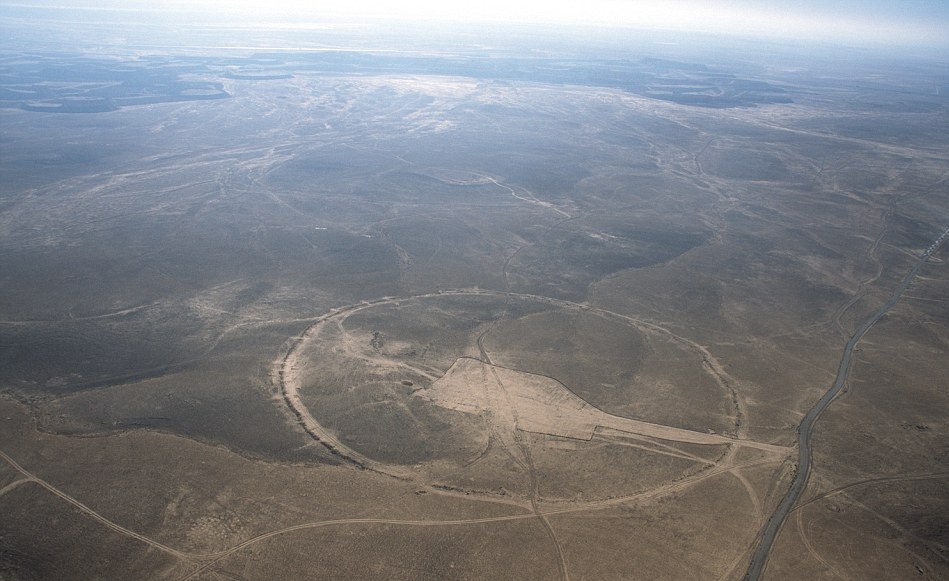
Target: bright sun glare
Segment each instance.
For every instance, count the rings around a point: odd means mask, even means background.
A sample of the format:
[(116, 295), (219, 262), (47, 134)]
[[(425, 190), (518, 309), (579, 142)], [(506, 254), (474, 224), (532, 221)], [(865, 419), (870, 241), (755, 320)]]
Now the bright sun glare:
[(664, 29), (754, 35), (810, 41), (855, 39), (898, 44), (946, 44), (946, 18), (927, 18), (924, 22), (918, 11), (904, 14), (890, 11), (886, 17), (881, 12), (842, 10), (854, 4), (827, 2), (827, 8), (814, 9), (814, 2), (801, 6), (789, 0), (750, 1), (742, 0), (586, 0), (579, 2), (528, 0), (487, 0), (471, 1), (405, 0), (398, 2), (379, 0), (346, 0), (339, 2), (304, 0), (82, 0), (75, 2), (60, 0), (14, 0), (9, 5), (41, 5), (67, 8), (115, 10), (130, 13), (168, 14), (186, 17), (198, 13), (225, 21), (236, 19), (267, 25), (277, 23), (302, 27), (322, 22), (329, 18), (348, 18), (413, 21), (450, 21), (466, 23), (518, 23), (580, 25), (599, 25), (645, 29)]
[[(184, 10), (200, 10), (220, 14), (254, 18), (262, 21), (291, 18), (299, 22), (329, 17), (353, 17), (423, 21), (427, 20), (488, 23), (513, 22), (604, 25), (654, 29), (675, 29), (721, 33), (725, 32), (811, 39), (826, 39), (852, 36), (884, 41), (905, 39), (908, 33), (906, 25), (852, 16), (847, 18), (822, 16), (778, 8), (762, 3), (760, 7), (732, 2), (701, 2), (694, 0), (665, 1), (625, 0), (587, 0), (583, 2), (553, 2), (537, 0), (489, 0), (454, 2), (431, 0), (410, 0), (396, 3), (382, 0), (351, 0), (339, 3), (317, 2), (298, 0), (166, 0), (162, 6)], [(918, 26), (912, 34), (925, 35), (933, 33)]]

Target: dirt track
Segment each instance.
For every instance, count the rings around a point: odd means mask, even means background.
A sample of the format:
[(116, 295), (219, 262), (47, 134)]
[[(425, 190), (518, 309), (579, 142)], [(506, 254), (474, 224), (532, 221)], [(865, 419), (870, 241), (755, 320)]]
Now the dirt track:
[[(292, 342), (286, 353), (275, 360), (272, 369), (272, 381), (278, 388), (284, 401), (305, 431), (335, 454), (359, 467), (371, 469), (403, 479), (412, 479), (414, 471), (403, 467), (379, 463), (348, 447), (314, 418), (300, 397), (302, 371), (307, 364), (302, 355), (302, 346), (316, 337), (327, 322), (334, 321), (338, 324), (354, 313), (370, 308), (395, 304), (408, 300), (450, 296), (494, 296), (542, 302), (564, 308), (595, 313), (663, 334), (696, 350), (706, 364), (706, 368), (720, 386), (727, 386), (727, 376), (718, 363), (704, 348), (657, 325), (578, 303), (534, 295), (475, 289), (454, 289), (408, 297), (388, 297), (337, 308), (320, 317)], [(513, 410), (525, 419), (517, 429), (589, 440), (597, 428), (603, 427), (663, 440), (706, 445), (734, 445), (754, 448), (782, 455), (790, 454), (791, 448), (714, 434), (699, 432), (615, 416), (604, 412), (573, 394), (553, 379), (491, 366), (494, 373), (509, 376), (504, 382), (515, 390), (506, 396), (512, 398)], [(498, 397), (490, 397), (490, 385), (485, 399), (468, 401), (470, 394), (482, 393), (482, 389), (469, 389), (471, 374), (466, 362), (454, 367), (432, 384), (443, 386), (434, 391), (421, 391), (420, 395), (448, 408), (464, 411), (484, 411), (497, 406)], [(500, 431), (511, 432), (515, 426), (503, 426)], [(494, 418), (504, 417), (499, 413), (491, 413)], [(741, 418), (740, 408), (735, 412)]]

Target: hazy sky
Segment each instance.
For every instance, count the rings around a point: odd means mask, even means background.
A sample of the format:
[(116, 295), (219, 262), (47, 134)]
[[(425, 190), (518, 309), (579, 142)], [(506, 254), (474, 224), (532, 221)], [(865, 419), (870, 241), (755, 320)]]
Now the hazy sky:
[(945, 0), (628, 0), (584, 0), (568, 2), (532, 0), (479, 0), (475, 1), (427, 0), (345, 0), (334, 2), (321, 2), (317, 0), (0, 0), (0, 7), (22, 5), (106, 8), (135, 12), (169, 13), (179, 16), (195, 12), (215, 13), (223, 18), (248, 17), (261, 21), (286, 20), (288, 16), (301, 25), (327, 17), (350, 16), (420, 20), (427, 19), (491, 22), (547, 22), (693, 30), (815, 39), (862, 39), (875, 42), (949, 44), (949, 1)]

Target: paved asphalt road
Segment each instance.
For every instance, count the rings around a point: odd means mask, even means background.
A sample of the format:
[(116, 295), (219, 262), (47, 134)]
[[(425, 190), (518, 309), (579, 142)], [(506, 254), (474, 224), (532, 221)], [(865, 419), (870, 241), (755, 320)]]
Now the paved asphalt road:
[(763, 532), (746, 574), (745, 581), (759, 581), (778, 533), (789, 513), (805, 488), (811, 467), (811, 437), (814, 424), (844, 386), (850, 369), (854, 348), (863, 337), (900, 299), (917, 275), (921, 267), (949, 236), (948, 227), (925, 251), (888, 300), (875, 312), (852, 334), (845, 347), (833, 386), (807, 413), (798, 428), (799, 440), (799, 460), (798, 469), (790, 488), (770, 518)]

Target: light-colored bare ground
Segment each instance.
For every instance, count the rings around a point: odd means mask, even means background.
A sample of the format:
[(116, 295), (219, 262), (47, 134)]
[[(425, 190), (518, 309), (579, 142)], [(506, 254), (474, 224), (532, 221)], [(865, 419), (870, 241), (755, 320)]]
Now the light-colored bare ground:
[[(501, 425), (500, 429), (506, 431), (520, 430), (578, 439), (590, 440), (598, 428), (602, 427), (666, 440), (709, 445), (736, 444), (784, 454), (789, 452), (788, 448), (744, 440), (739, 440), (715, 434), (698, 432), (611, 415), (597, 408), (575, 395), (559, 382), (551, 378), (496, 366), (471, 358), (459, 358), (443, 376), (429, 387), (415, 392), (416, 396), (425, 398), (442, 407), (471, 414), (487, 414), (493, 423), (511, 423), (505, 420), (515, 414), (519, 425)], [(504, 400), (498, 395), (502, 390), (506, 391), (514, 413), (505, 413), (497, 407), (497, 402)]]
[[(705, 445), (734, 444), (741, 447), (749, 447), (787, 456), (793, 448), (758, 442), (744, 438), (738, 409), (738, 438), (689, 430), (612, 415), (602, 411), (577, 396), (555, 379), (496, 366), (480, 360), (461, 357), (445, 374), (426, 389), (420, 390), (415, 394), (448, 409), (487, 416), (491, 419), (492, 433), (511, 446), (518, 431), (541, 433), (590, 441), (595, 433), (607, 433), (611, 430), (669, 441)], [(335, 434), (320, 424), (303, 402), (300, 391), (307, 362), (303, 356), (303, 345), (316, 339), (325, 323), (341, 324), (348, 316), (366, 309), (413, 299), (424, 299), (442, 296), (479, 296), (492, 295), (542, 302), (563, 308), (593, 311), (617, 318), (641, 328), (679, 338), (662, 327), (584, 305), (527, 294), (505, 293), (481, 289), (455, 289), (409, 297), (387, 297), (335, 309), (319, 318), (300, 336), (293, 341), (285, 355), (277, 358), (272, 369), (272, 380), (289, 408), (305, 431), (340, 457), (357, 465), (404, 479), (415, 479), (419, 474), (409, 468), (380, 463), (350, 448)], [(726, 374), (704, 348), (689, 341), (688, 346), (700, 352), (715, 380), (725, 384)], [(435, 379), (429, 372), (422, 375)], [(387, 362), (400, 367), (396, 361)]]

